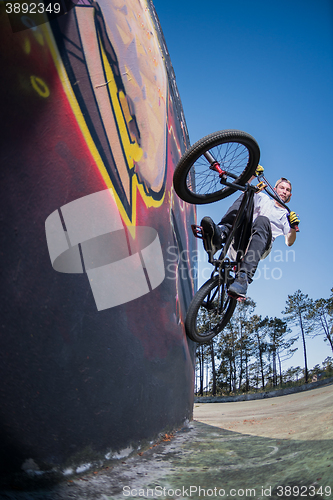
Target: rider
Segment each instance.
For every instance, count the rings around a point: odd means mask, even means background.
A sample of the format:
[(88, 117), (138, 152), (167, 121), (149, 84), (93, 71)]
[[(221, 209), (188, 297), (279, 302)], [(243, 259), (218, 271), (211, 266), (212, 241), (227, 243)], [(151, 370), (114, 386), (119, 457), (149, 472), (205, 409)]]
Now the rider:
[[(254, 194), (254, 209), (250, 240), (245, 254), (240, 264), (240, 268), (236, 274), (236, 278), (233, 283), (229, 286), (228, 294), (236, 298), (246, 298), (248, 284), (251, 283), (259, 261), (267, 256), (271, 250), (272, 244), (276, 237), (283, 234), (287, 245), (290, 246), (295, 242), (296, 236), (296, 228), (300, 221), (296, 212), (289, 212), (277, 202), (264, 193), (260, 192)], [(234, 203), (223, 217), (217, 226), (210, 217), (204, 217), (201, 222), (201, 226), (204, 232), (204, 243), (205, 249), (209, 254), (213, 255), (220, 249), (225, 242), (230, 231), (243, 195), (241, 195)], [(284, 203), (288, 203), (292, 195), (292, 187), (290, 181), (282, 177), (275, 183), (275, 190), (277, 194)], [(251, 177), (250, 182), (257, 176), (262, 175), (264, 170), (262, 166), (258, 165), (254, 176)]]

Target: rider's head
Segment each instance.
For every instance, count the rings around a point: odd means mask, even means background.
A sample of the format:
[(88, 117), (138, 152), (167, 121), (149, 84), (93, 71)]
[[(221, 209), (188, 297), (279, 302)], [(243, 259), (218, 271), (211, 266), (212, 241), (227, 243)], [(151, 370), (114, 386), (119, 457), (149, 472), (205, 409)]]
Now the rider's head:
[(291, 182), (287, 179), (283, 177), (281, 177), (275, 184), (275, 189), (277, 193), (284, 202), (287, 203), (290, 201), (292, 188)]

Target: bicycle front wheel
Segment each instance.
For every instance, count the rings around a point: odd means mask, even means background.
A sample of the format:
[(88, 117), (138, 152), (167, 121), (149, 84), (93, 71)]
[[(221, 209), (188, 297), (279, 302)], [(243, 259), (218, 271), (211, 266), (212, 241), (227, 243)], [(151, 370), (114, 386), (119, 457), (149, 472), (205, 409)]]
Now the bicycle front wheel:
[(229, 321), (237, 304), (237, 300), (228, 296), (227, 292), (226, 285), (217, 275), (202, 285), (193, 298), (186, 316), (185, 326), (188, 337), (192, 340), (199, 343), (205, 343), (209, 341), (219, 333), (226, 325)]
[(207, 153), (217, 161), (221, 169), (226, 172), (226, 180), (231, 183), (244, 185), (254, 173), (259, 162), (260, 156), (260, 150), (258, 144), (252, 136), (244, 132), (236, 130), (223, 130), (209, 135), (196, 142), (182, 156), (176, 167), (173, 180), (176, 193), (180, 198), (189, 203), (196, 204), (204, 204), (214, 202), (233, 194), (237, 189), (222, 184), (218, 172), (210, 168), (210, 164), (207, 158)]

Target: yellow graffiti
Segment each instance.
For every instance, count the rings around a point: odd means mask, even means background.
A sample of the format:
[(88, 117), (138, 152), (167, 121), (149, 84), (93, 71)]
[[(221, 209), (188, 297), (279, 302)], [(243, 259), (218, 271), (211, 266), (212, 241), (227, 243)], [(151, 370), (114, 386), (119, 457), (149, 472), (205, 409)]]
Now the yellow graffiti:
[[(36, 24), (34, 20), (27, 16), (22, 16), (21, 20), (23, 24), (27, 27), (32, 30), (33, 35), (37, 41), (40, 45), (44, 45), (44, 39), (42, 33), (39, 28)], [(42, 23), (47, 21), (47, 19), (44, 14), (38, 14), (38, 22)]]
[(25, 38), (23, 45), (23, 49), (26, 54), (30, 54), (31, 50), (31, 44), (29, 39), (27, 38)]
[[(136, 226), (136, 213), (137, 193), (139, 192), (147, 208), (152, 207), (158, 207), (164, 202), (165, 191), (159, 199), (155, 199), (146, 192), (144, 186), (138, 179), (136, 174), (130, 175), (131, 191), (131, 213), (128, 214), (112, 182), (109, 174), (93, 139), (76, 97), (71, 83), (59, 52), (51, 30), (47, 23), (41, 26), (44, 38), (48, 46), (65, 93), (86, 143), (105, 183), (106, 187), (112, 189), (114, 194), (117, 206), (124, 222), (128, 226)], [(143, 153), (142, 149), (138, 143), (137, 139), (128, 125), (133, 118), (125, 94), (117, 88), (113, 72), (108, 60), (101, 40), (99, 39), (100, 52), (102, 64), (104, 68), (106, 78), (104, 83), (108, 88), (118, 130), (125, 157), (129, 170), (133, 170), (134, 164), (142, 158)], [(165, 96), (160, 93), (160, 98)]]
[(56, 68), (65, 93), (72, 109), (73, 113), (77, 120), (79, 127), (89, 149), (99, 170), (107, 188), (111, 188), (114, 194), (117, 206), (123, 219), (128, 226), (134, 224), (135, 224), (135, 217), (133, 217), (133, 222), (129, 219), (125, 210), (114, 188), (106, 168), (93, 139), (92, 138), (89, 129), (83, 116), (79, 105), (77, 101), (70, 82), (55, 41), (52, 33), (48, 25), (44, 24), (42, 28)]
[(129, 168), (132, 169), (134, 165), (134, 161), (138, 161), (141, 159), (143, 152), (134, 137), (134, 142), (131, 142), (127, 127), (127, 125), (132, 119), (132, 118), (125, 95), (122, 91), (118, 92), (117, 85), (114, 78), (114, 75), (100, 40), (99, 39), (103, 63), (108, 83), (108, 87), (116, 118), (116, 120), (122, 143), (124, 148), (127, 161)]
[(40, 45), (44, 45), (44, 39), (42, 33), (38, 30), (40, 29), (38, 29), (34, 31), (34, 34), (35, 38)]
[(40, 78), (32, 75), (30, 78), (31, 83), (34, 89), (41, 97), (45, 98), (49, 97), (50, 93), (49, 89), (45, 82)]

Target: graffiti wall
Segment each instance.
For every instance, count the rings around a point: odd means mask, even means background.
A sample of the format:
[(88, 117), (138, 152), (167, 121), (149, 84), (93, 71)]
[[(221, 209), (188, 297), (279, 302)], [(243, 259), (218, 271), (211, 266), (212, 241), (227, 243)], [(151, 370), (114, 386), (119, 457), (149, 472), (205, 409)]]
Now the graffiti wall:
[(134, 451), (142, 443), (180, 426), (192, 416), (193, 392), (193, 344), (188, 341), (184, 332), (184, 315), (195, 288), (194, 270), (190, 263), (194, 242), (188, 231), (195, 218), (194, 210), (176, 197), (171, 186), (174, 166), (188, 145), (187, 130), (170, 60), (153, 5), (147, 0), (81, 0), (66, 13), (49, 20), (45, 12), (37, 21), (27, 13), (10, 18), (4, 4), (0, 5), (1, 70), (1, 217), (2, 221), (1, 248), (3, 283), (1, 290), (1, 392), (0, 415), (2, 475), (7, 477), (14, 473), (42, 476), (51, 472), (74, 471), (83, 463), (106, 462), (123, 450)]

